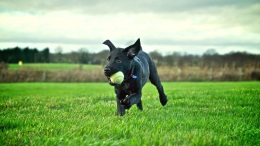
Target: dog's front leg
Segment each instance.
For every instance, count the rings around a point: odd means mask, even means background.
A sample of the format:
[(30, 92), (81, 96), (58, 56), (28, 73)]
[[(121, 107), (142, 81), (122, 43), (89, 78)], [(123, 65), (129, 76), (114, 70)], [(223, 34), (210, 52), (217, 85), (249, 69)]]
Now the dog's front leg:
[(126, 98), (126, 93), (124, 92), (119, 88), (115, 88), (116, 97), (117, 101), (117, 115), (122, 116), (125, 114), (125, 108), (121, 103), (122, 100)]
[(136, 104), (140, 103), (141, 98), (142, 94), (141, 92), (137, 92), (139, 93), (132, 94), (128, 97), (122, 100), (121, 102), (122, 106), (123, 104), (125, 108), (128, 109), (134, 104)]
[(117, 97), (117, 115), (122, 116), (125, 114), (125, 108), (121, 103), (120, 101), (123, 100)]

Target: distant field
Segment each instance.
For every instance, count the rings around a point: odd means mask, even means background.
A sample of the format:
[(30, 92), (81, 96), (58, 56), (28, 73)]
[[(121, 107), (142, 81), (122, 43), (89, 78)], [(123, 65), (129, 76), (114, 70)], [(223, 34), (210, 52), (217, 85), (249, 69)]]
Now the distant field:
[(22, 69), (26, 68), (30, 68), (42, 70), (47, 70), (52, 71), (59, 70), (63, 70), (80, 69), (88, 70), (95, 69), (99, 69), (103, 67), (100, 65), (91, 65), (83, 64), (85, 65), (79, 64), (70, 64), (56, 63), (58, 64), (54, 63), (33, 63), (31, 64), (24, 64), (20, 66), (17, 64), (9, 64), (9, 69), (14, 70)]
[(132, 107), (125, 116), (121, 117), (115, 116), (116, 106), (113, 88), (106, 83), (16, 83), (0, 84), (0, 145), (148, 145), (146, 146), (155, 145), (259, 145), (260, 141), (260, 125), (259, 121), (260, 117), (260, 82), (219, 82), (215, 83), (209, 82), (194, 83), (186, 82), (179, 83), (167, 82), (163, 83), (169, 102), (164, 108), (160, 105), (157, 93), (154, 86), (148, 83), (143, 90), (143, 101), (144, 111), (139, 111), (136, 106)]
[[(8, 70), (5, 65), (3, 68), (2, 66), (3, 70), (0, 70), (0, 82), (102, 82), (106, 81), (103, 71), (104, 65), (73, 64), (53, 63), (36, 63), (34, 64), (23, 64), (21, 67), (17, 64), (8, 64)], [(224, 67), (213, 67), (211, 68), (195, 66), (186, 66), (182, 67), (174, 66), (158, 66), (157, 68), (161, 81), (171, 82), (172, 81), (209, 81), (260, 81), (260, 68), (256, 68), (252, 67), (244, 68), (230, 67), (232, 68)]]

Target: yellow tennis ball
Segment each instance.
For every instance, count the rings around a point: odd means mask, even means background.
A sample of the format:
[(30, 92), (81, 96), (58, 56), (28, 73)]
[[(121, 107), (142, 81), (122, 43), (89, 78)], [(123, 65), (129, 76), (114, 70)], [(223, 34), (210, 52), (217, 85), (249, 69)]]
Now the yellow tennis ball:
[(123, 82), (124, 78), (124, 74), (120, 71), (116, 73), (111, 76), (110, 77), (111, 82), (117, 84), (121, 84)]

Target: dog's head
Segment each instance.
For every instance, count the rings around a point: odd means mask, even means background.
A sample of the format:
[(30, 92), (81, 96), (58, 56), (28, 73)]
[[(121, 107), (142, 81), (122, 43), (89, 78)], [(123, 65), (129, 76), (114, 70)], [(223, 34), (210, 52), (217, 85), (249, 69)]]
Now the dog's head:
[(135, 43), (123, 49), (124, 48), (116, 48), (110, 40), (106, 40), (103, 44), (107, 45), (109, 47), (110, 51), (110, 53), (107, 59), (107, 63), (104, 69), (104, 73), (107, 78), (108, 78), (110, 85), (114, 85), (110, 80), (110, 76), (119, 71), (123, 72), (125, 80), (126, 79), (127, 79), (131, 73), (132, 67), (133, 58), (136, 56), (141, 49), (140, 39), (138, 39)]

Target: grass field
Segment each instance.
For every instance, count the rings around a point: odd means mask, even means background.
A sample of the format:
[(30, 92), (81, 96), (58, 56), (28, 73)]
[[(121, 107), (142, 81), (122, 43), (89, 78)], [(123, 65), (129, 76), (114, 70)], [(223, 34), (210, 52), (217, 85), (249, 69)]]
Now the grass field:
[(260, 82), (220, 82), (216, 83), (208, 82), (196, 83), (182, 82), (178, 83), (167, 82), (163, 83), (169, 102), (165, 107), (161, 107), (155, 87), (148, 83), (143, 90), (143, 101), (144, 111), (138, 111), (136, 106), (132, 107), (125, 116), (121, 117), (115, 116), (116, 106), (113, 88), (106, 83), (32, 83), (0, 84), (0, 145), (128, 145), (223, 145), (260, 145), (260, 87)]

